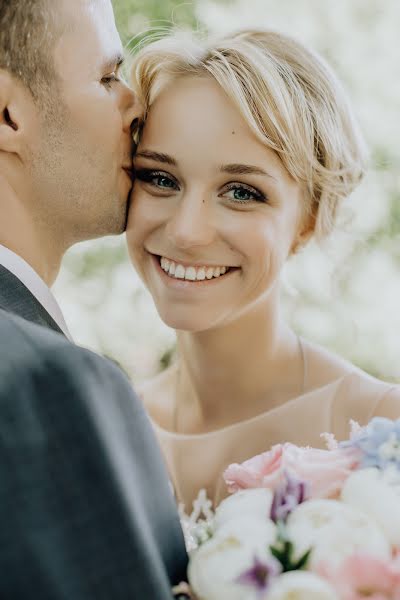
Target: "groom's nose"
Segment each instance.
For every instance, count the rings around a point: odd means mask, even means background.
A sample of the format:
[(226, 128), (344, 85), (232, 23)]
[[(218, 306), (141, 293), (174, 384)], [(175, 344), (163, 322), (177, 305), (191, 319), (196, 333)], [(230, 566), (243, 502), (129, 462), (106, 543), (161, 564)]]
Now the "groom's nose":
[(123, 96), (121, 104), (122, 111), (123, 117), (123, 122), (124, 130), (131, 135), (134, 129), (141, 118), (143, 114), (143, 108), (137, 97), (134, 93), (128, 86), (124, 85), (123, 92)]

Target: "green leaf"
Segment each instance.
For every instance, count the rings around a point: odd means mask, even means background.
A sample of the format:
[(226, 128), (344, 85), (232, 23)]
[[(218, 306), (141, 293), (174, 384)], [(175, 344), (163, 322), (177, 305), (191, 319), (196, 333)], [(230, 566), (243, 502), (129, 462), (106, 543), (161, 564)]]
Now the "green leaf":
[(297, 560), (293, 559), (294, 548), (293, 543), (289, 541), (285, 541), (282, 545), (278, 546), (270, 546), (270, 552), (280, 563), (284, 572), (304, 569), (306, 566), (312, 550), (312, 547), (308, 550)]
[(294, 570), (301, 570), (305, 568), (306, 567), (312, 551), (312, 547), (310, 549), (303, 554), (303, 555), (294, 566)]

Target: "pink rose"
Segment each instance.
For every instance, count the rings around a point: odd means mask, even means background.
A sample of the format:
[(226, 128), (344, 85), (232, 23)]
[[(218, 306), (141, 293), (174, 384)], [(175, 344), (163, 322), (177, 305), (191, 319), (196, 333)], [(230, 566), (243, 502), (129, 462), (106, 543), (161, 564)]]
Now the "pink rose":
[(343, 561), (336, 569), (332, 569), (327, 565), (318, 565), (317, 570), (319, 575), (328, 580), (343, 600), (362, 600), (367, 598), (369, 600), (400, 600), (400, 564), (398, 560), (393, 560), (389, 562), (371, 556), (359, 554), (354, 554)]
[(349, 475), (358, 465), (361, 459), (361, 451), (356, 448), (339, 448), (331, 450), (324, 450), (307, 447), (303, 448), (289, 443), (274, 445), (270, 451), (258, 455), (240, 464), (231, 464), (225, 471), (223, 476), (230, 492), (248, 488), (266, 487), (274, 491), (286, 480), (286, 473), (310, 484), (310, 494), (312, 498), (335, 498), (339, 495), (343, 485)]

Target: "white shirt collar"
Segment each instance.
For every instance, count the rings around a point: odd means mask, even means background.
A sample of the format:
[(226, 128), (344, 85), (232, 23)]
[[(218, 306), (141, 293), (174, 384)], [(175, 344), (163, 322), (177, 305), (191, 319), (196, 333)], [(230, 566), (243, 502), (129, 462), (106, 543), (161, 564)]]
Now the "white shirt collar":
[(72, 338), (67, 326), (61, 310), (51, 290), (31, 266), (21, 257), (0, 244), (0, 264), (18, 278), (40, 303), (57, 324), (69, 340), (72, 341)]

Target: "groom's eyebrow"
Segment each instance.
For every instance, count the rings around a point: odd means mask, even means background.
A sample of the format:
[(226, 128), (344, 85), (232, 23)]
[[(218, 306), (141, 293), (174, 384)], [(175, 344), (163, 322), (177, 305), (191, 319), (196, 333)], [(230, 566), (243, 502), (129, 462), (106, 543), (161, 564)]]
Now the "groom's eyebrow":
[(125, 61), (125, 57), (122, 53), (118, 53), (113, 56), (113, 57), (106, 61), (106, 62), (103, 66), (103, 71), (106, 71), (114, 69), (118, 69), (122, 66)]
[(151, 160), (165, 164), (171, 165), (173, 166), (177, 166), (177, 162), (174, 158), (167, 154), (148, 150), (143, 150), (136, 153), (136, 157), (138, 157)]

